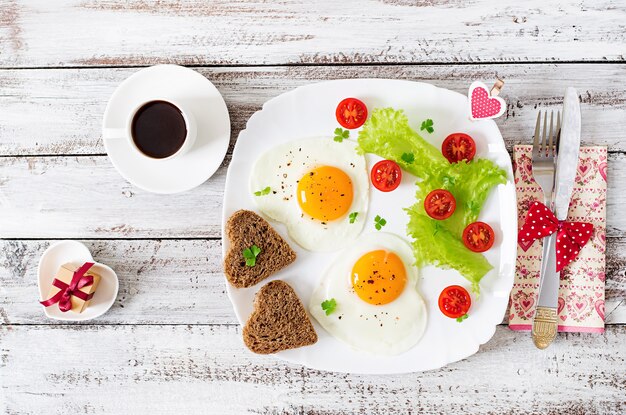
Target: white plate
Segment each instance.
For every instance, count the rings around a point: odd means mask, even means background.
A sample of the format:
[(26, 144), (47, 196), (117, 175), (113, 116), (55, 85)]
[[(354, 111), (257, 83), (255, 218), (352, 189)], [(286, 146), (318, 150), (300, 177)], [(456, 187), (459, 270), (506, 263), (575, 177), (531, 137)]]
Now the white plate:
[[(82, 243), (75, 241), (62, 241), (49, 246), (44, 252), (39, 262), (38, 273), (38, 283), (41, 301), (47, 300), (50, 288), (58, 270), (62, 265), (70, 263), (78, 267), (86, 262), (94, 262), (92, 255)], [(117, 275), (111, 268), (103, 264), (95, 263), (92, 269), (102, 277), (96, 291), (87, 308), (81, 313), (76, 313), (71, 311), (63, 312), (59, 310), (58, 304), (54, 304), (48, 307), (43, 307), (47, 317), (54, 319), (66, 321), (83, 321), (92, 319), (100, 316), (110, 309), (117, 296), (119, 284)]]
[[(354, 350), (332, 337), (315, 322), (319, 340), (315, 345), (278, 353), (276, 357), (313, 368), (340, 372), (384, 374), (412, 372), (434, 369), (470, 356), (492, 337), (505, 312), (513, 281), (516, 253), (517, 216), (511, 162), (498, 128), (492, 120), (469, 121), (467, 96), (423, 83), (393, 80), (363, 79), (331, 81), (304, 86), (269, 100), (262, 109), (251, 117), (245, 130), (240, 133), (228, 172), (224, 201), (223, 223), (237, 209), (256, 210), (252, 195), (247, 192), (251, 167), (258, 155), (278, 144), (302, 137), (327, 136), (331, 139), (333, 131), (338, 125), (333, 112), (340, 100), (346, 97), (356, 97), (364, 101), (368, 108), (391, 107), (405, 111), (413, 128), (418, 131), (422, 121), (430, 117), (434, 122), (435, 133), (421, 135), (438, 147), (448, 134), (461, 131), (469, 134), (477, 141), (477, 157), (490, 158), (507, 172), (510, 182), (493, 189), (479, 218), (491, 224), (496, 233), (497, 243), (485, 256), (495, 268), (482, 279), (480, 298), (474, 301), (469, 318), (460, 324), (442, 315), (437, 306), (438, 295), (444, 287), (455, 283), (469, 288), (469, 283), (454, 270), (443, 270), (430, 266), (423, 268), (419, 289), (427, 303), (429, 320), (423, 339), (408, 352), (392, 357), (375, 356)], [(289, 241), (298, 255), (296, 262), (270, 278), (284, 280), (291, 284), (306, 306), (323, 272), (337, 253), (312, 253), (301, 248), (290, 239), (283, 224), (272, 223), (279, 233)], [(386, 232), (393, 232), (407, 240), (405, 228), (409, 218), (401, 209), (414, 203), (415, 179), (404, 173), (402, 183), (394, 192), (384, 193), (371, 189), (369, 211), (364, 232), (375, 232), (372, 219), (378, 214), (387, 219)], [(243, 323), (252, 311), (254, 295), (267, 280), (249, 289), (236, 289), (228, 285), (227, 290), (239, 321)], [(380, 158), (368, 156), (368, 167)], [(230, 245), (225, 239), (223, 247), (224, 254)], [(357, 132), (353, 131), (350, 136), (356, 138)]]
[(157, 65), (136, 72), (120, 84), (113, 94), (106, 107), (103, 122), (103, 129), (113, 129), (124, 128), (130, 112), (141, 103), (155, 99), (171, 99), (181, 103), (194, 114), (197, 124), (197, 136), (194, 145), (185, 153), (169, 160), (151, 160), (143, 157), (133, 151), (129, 142), (123, 139), (104, 139), (104, 145), (112, 163), (122, 176), (135, 186), (150, 192), (167, 194), (182, 192), (200, 185), (213, 175), (220, 165), (226, 153), (230, 137), (230, 120), (226, 105), (220, 93), (210, 81), (196, 71), (176, 65)]

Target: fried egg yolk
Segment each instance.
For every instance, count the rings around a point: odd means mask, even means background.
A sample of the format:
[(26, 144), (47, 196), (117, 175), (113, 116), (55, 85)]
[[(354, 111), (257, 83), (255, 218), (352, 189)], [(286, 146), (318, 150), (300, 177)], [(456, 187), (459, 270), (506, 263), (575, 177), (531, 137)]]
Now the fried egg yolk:
[(337, 219), (345, 215), (351, 207), (353, 198), (353, 185), (349, 176), (342, 170), (338, 168), (330, 166), (321, 166), (309, 171), (299, 180), (297, 188), (297, 198), (299, 205), (303, 212), (315, 219), (325, 222)]
[(357, 260), (352, 269), (352, 285), (356, 294), (364, 301), (370, 304), (377, 305), (387, 304), (393, 301), (401, 295), (407, 281), (407, 275), (403, 262), (397, 254), (384, 250), (377, 250), (366, 253)]

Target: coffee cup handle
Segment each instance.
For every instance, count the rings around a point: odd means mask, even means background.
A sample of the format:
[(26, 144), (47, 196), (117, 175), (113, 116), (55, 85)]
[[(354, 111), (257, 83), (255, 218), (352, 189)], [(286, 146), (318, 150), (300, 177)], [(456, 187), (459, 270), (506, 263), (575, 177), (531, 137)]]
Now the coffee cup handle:
[(127, 130), (123, 128), (105, 128), (103, 131), (103, 139), (107, 140), (114, 139), (122, 139), (126, 138), (127, 132)]

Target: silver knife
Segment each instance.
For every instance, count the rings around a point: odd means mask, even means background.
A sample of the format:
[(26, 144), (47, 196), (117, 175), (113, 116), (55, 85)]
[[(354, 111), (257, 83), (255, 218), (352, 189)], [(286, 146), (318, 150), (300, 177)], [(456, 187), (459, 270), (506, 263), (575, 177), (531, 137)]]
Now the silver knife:
[[(557, 153), (557, 163), (555, 177), (554, 212), (558, 220), (565, 220), (567, 216), (576, 173), (580, 146), (581, 124), (581, 115), (578, 95), (576, 89), (569, 87), (566, 91), (563, 107), (563, 119)], [(539, 295), (533, 323), (532, 334), (533, 341), (540, 350), (549, 346), (556, 336), (557, 330), (558, 293), (560, 281), (560, 273), (556, 271), (556, 232), (545, 239), (544, 243), (549, 245), (548, 255), (542, 261)]]

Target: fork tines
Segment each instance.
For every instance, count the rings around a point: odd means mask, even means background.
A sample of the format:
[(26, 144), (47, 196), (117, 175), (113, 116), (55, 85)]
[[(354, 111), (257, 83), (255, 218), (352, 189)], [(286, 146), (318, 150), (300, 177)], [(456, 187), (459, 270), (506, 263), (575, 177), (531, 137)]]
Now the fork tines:
[(557, 111), (556, 121), (556, 125), (554, 125), (554, 111), (550, 111), (549, 124), (549, 131), (548, 128), (548, 111), (546, 110), (543, 117), (543, 127), (541, 137), (541, 142), (539, 137), (541, 130), (542, 111), (539, 111), (537, 118), (533, 147), (533, 157), (552, 157), (556, 155), (561, 124), (561, 116), (560, 111)]

